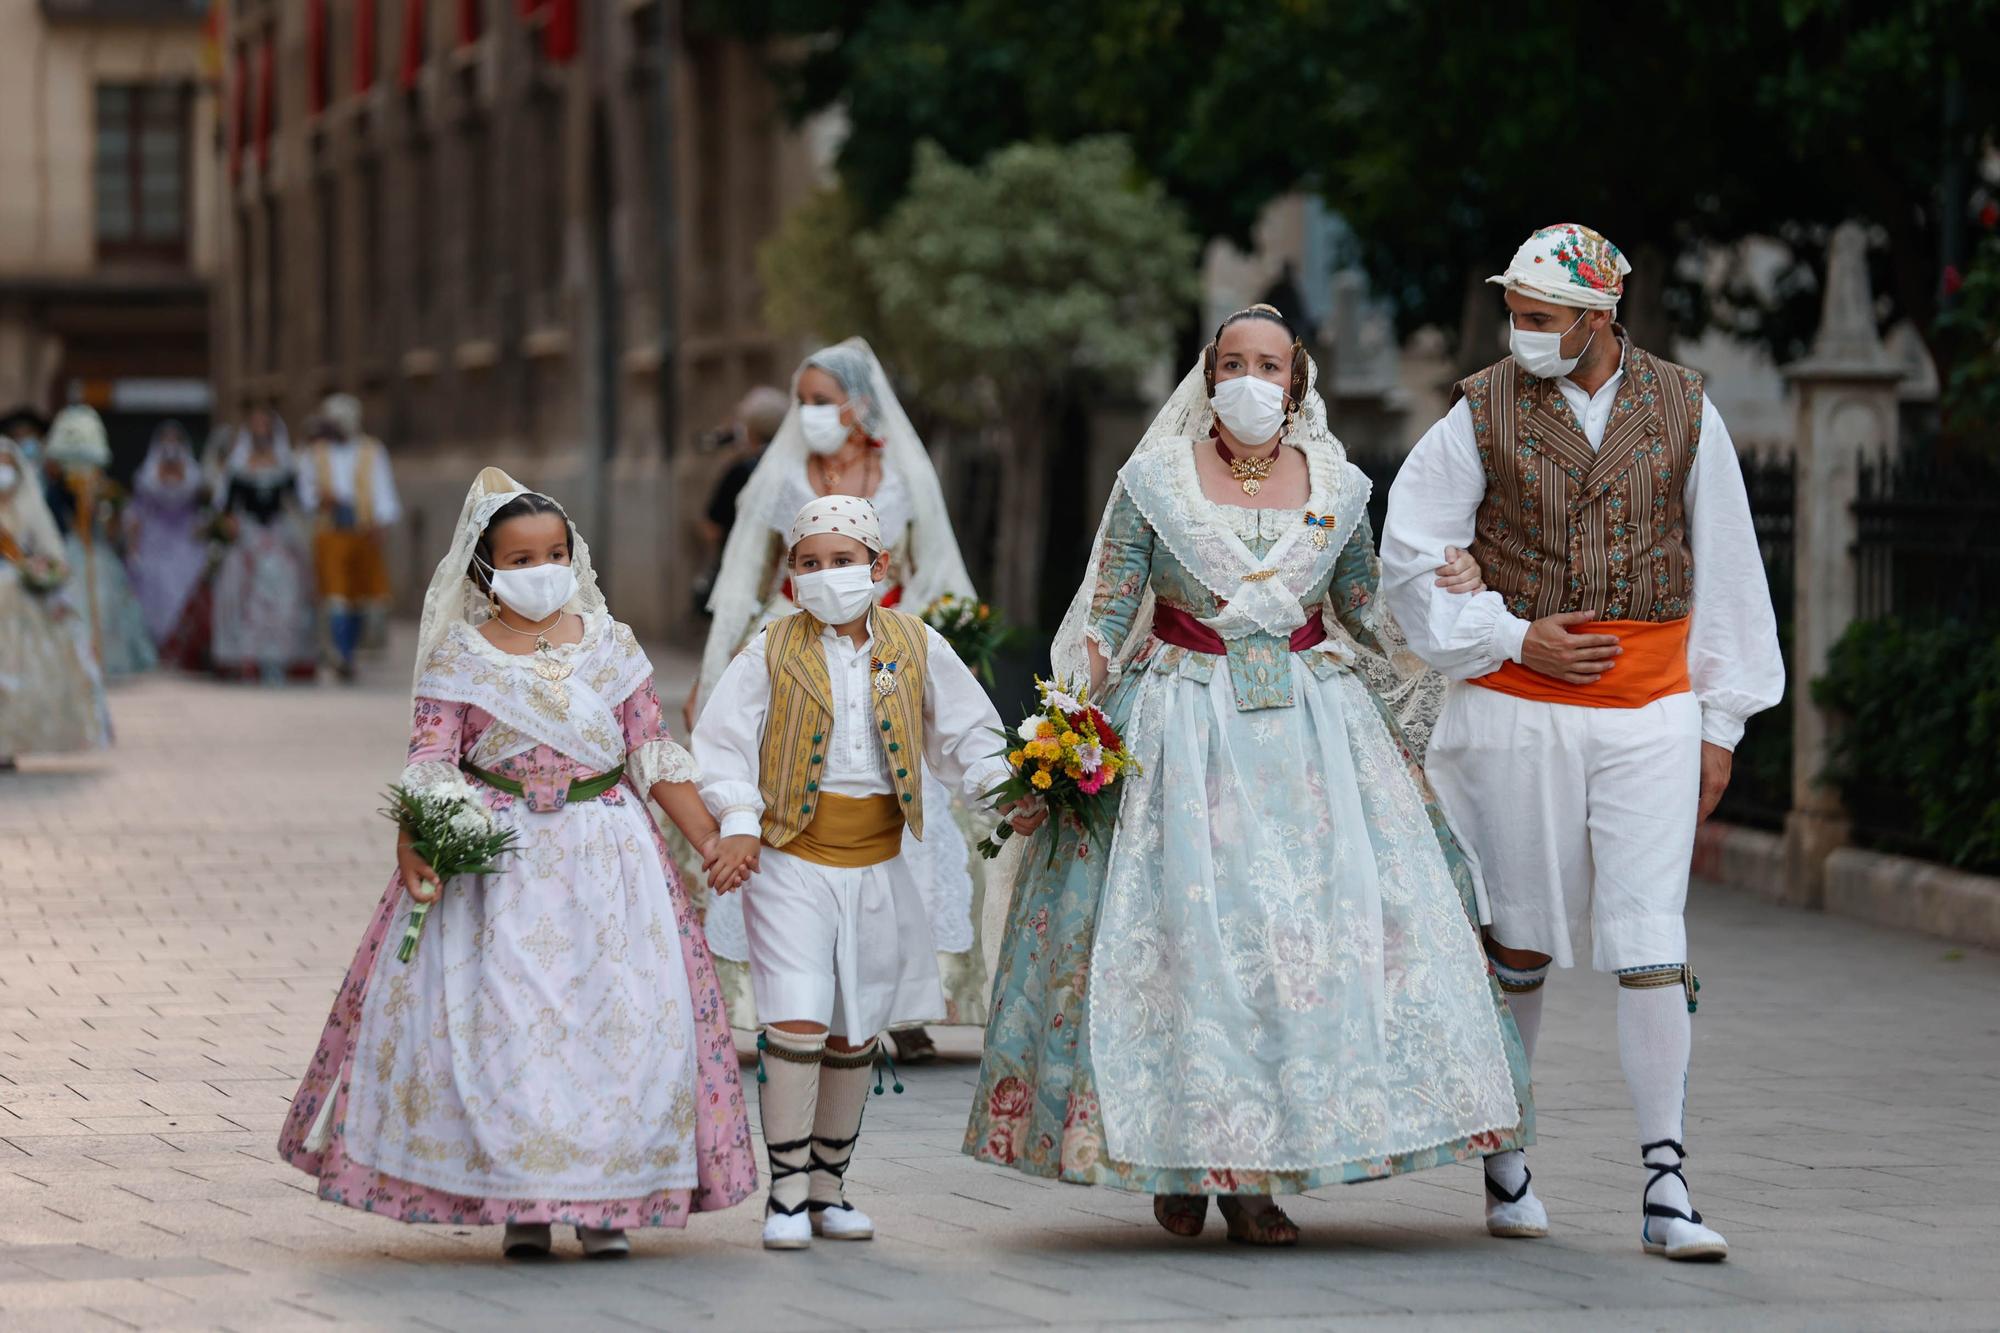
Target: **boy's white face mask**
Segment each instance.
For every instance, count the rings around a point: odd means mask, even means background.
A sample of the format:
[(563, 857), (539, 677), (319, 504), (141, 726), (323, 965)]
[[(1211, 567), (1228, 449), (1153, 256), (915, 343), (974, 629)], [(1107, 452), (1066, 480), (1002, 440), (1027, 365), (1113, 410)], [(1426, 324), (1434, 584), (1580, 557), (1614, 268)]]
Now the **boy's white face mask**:
[(825, 625), (836, 626), (851, 624), (862, 617), (874, 600), (876, 579), (873, 564), (848, 566), (793, 576), (793, 599), (800, 607)]

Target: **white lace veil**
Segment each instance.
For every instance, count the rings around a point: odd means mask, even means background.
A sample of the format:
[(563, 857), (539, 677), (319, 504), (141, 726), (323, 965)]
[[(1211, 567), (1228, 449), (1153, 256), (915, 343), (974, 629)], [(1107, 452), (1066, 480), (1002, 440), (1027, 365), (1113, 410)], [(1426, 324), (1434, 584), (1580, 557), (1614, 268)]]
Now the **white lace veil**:
[(64, 545), (59, 529), (44, 497), (39, 469), (28, 461), (17, 443), (0, 436), (0, 458), (15, 465), (17, 479), (13, 490), (0, 498), (0, 525), (27, 554), (60, 558)]
[(754, 626), (766, 598), (767, 554), (773, 531), (788, 531), (795, 513), (776, 511), (786, 504), (790, 478), (803, 475), (809, 455), (799, 417), (797, 378), (808, 368), (821, 368), (843, 385), (861, 428), (882, 446), (886, 468), (895, 472), (905, 485), (912, 506), (909, 559), (902, 572), (904, 608), (918, 614), (944, 592), (970, 597), (973, 593), (932, 462), (866, 340), (855, 336), (808, 356), (793, 374), (792, 401), (780, 427), (739, 496), (736, 515), (708, 605), (712, 620), (703, 656), (699, 700), (702, 704)]
[[(487, 467), (480, 472), (467, 494), (454, 533), (452, 545), (435, 570), (425, 595), (413, 675), (413, 695), (431, 657), (458, 623), (476, 627), (491, 616), (489, 600), (468, 574), (475, 550), (494, 513), (518, 497), (532, 492), (499, 468)], [(572, 523), (572, 565), (577, 577), (578, 590), (563, 610), (580, 613), (602, 613), (607, 605), (598, 585), (587, 544)]]
[[(1330, 611), (1322, 614), (1330, 638), (1341, 640), (1351, 649), (1355, 668), (1390, 706), (1415, 754), (1421, 759), (1443, 701), (1446, 681), (1416, 657), (1383, 598), (1377, 595), (1365, 613), (1381, 650), (1356, 640)], [(1055, 676), (1086, 681), (1090, 670), (1087, 643), (1097, 641), (1115, 679), (1150, 639), (1154, 604), (1152, 589), (1146, 588), (1123, 643), (1105, 643), (1090, 624), (1097, 569), (1102, 568), (1109, 515), (1123, 489), (1122, 480), (1116, 485), (1095, 539), (1083, 579), (1051, 647), (1052, 666)], [(1132, 454), (1133, 460), (1157, 451), (1191, 447), (1194, 441), (1208, 438), (1214, 419), (1202, 362), (1200, 357), (1155, 417)], [(1324, 401), (1317, 391), (1317, 364), (1308, 356), (1306, 391), (1285, 433), (1286, 445), (1298, 447), (1315, 440), (1341, 465), (1348, 463), (1344, 447), (1329, 427)]]
[[(202, 470), (193, 452), (190, 439), (183, 425), (177, 420), (170, 419), (159, 424), (152, 433), (145, 459), (134, 479), (133, 490), (136, 495), (156, 498), (169, 503), (180, 503), (191, 499), (204, 485)], [(164, 465), (176, 457), (183, 465), (182, 481), (169, 485), (162, 476)]]

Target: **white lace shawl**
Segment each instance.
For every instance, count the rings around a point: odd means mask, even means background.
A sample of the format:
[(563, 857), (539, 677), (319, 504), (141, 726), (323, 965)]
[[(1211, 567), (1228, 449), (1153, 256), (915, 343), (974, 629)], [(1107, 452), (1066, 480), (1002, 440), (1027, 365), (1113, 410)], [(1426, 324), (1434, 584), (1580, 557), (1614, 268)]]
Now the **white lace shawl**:
[[(814, 363), (808, 356), (793, 376), (793, 401), (779, 429), (738, 498), (737, 513), (708, 606), (712, 619), (702, 661), (699, 703), (703, 704), (724, 670), (757, 625), (771, 593), (765, 581), (772, 531), (785, 532), (811, 492), (804, 482), (809, 454), (799, 419), (797, 376)], [(943, 593), (974, 596), (932, 462), (868, 344), (856, 336), (837, 345), (865, 357), (872, 387), (866, 402), (856, 407), (883, 444), (883, 490), (894, 484), (902, 493), (892, 507), (907, 515), (908, 555), (899, 572), (904, 589), (903, 607), (916, 615)], [(885, 537), (894, 516), (884, 512)]]

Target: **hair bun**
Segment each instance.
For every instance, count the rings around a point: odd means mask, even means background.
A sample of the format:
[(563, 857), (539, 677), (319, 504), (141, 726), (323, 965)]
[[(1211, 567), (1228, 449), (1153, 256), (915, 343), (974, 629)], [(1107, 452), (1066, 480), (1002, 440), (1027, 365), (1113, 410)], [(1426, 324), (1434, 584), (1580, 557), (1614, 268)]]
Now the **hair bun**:
[(1268, 303), (1259, 302), (1246, 308), (1246, 313), (1250, 311), (1266, 312), (1281, 319), (1285, 318), (1282, 312), (1272, 305)]

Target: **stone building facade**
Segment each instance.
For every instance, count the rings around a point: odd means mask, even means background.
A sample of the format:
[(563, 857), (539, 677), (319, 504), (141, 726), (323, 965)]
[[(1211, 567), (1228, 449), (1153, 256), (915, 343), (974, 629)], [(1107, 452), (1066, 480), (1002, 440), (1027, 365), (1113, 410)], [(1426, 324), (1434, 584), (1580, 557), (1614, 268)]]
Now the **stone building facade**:
[(410, 517), (391, 543), (398, 603), (414, 610), (477, 467), (493, 463), (563, 500), (586, 532), (614, 609), (646, 635), (687, 629), (700, 558), (693, 524), (719, 462), (692, 446), (753, 383), (783, 383), (796, 352), (762, 328), (755, 246), (814, 179), (814, 153), (782, 120), (754, 48), (687, 28), (679, 0), (233, 0), (222, 40), (223, 125), (214, 146), (223, 211), (223, 265), (212, 308), (219, 412), (234, 416), (256, 402), (274, 405), (296, 433), (323, 393), (342, 388), (363, 399), (369, 430), (389, 444)]
[(121, 472), (134, 467), (154, 422), (179, 415), (199, 430), (208, 407), (208, 307), (219, 242), (213, 158), (205, 146), (214, 136), (215, 100), (205, 70), (204, 0), (0, 0), (0, 338), (0, 412), (23, 405), (45, 414), (71, 400), (89, 401), (106, 415)]

